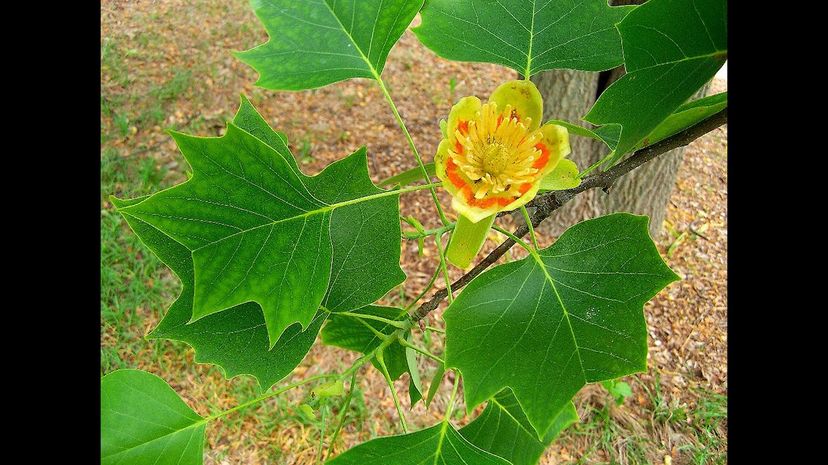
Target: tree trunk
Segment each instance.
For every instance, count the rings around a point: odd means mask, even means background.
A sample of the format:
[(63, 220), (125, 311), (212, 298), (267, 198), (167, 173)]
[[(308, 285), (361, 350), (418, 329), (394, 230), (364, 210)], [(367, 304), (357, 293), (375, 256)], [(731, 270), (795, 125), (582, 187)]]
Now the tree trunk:
[[(650, 216), (650, 235), (658, 241), (662, 233), (667, 204), (671, 196), (677, 173), (682, 161), (685, 147), (674, 150), (639, 168), (618, 180), (608, 194), (600, 190), (590, 190), (576, 197), (558, 210), (539, 227), (543, 233), (558, 236), (571, 225), (589, 218), (622, 211)], [(550, 119), (562, 119), (578, 124), (585, 124), (580, 118), (586, 114), (600, 92), (624, 74), (623, 66), (600, 74), (568, 70), (555, 70), (541, 73), (532, 77), (544, 99), (544, 121)], [(572, 152), (568, 158), (576, 162), (581, 170), (603, 158), (610, 151), (603, 142), (578, 136), (570, 136)], [(706, 84), (692, 99), (700, 98), (706, 95), (710, 84)]]

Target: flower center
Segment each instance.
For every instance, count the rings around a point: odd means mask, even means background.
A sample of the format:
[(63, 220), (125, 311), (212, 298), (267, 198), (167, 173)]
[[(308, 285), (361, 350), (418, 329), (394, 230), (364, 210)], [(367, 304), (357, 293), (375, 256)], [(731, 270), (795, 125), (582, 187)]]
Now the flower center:
[(510, 148), (500, 143), (495, 142), (487, 146), (483, 150), (484, 152), (482, 157), (483, 161), (483, 170), (494, 175), (497, 175), (505, 171), (510, 158), (511, 152)]
[(533, 182), (539, 169), (532, 164), (543, 154), (536, 146), (543, 138), (540, 130), (528, 131), (531, 118), (525, 118), (523, 122), (509, 104), (502, 112), (498, 112), (496, 103), (492, 102), (483, 105), (472, 120), (458, 126), (455, 134), (458, 144), (450, 151), (463, 173), (473, 181), (472, 189), (475, 197), (479, 199), (490, 193), (495, 194), (507, 193), (519, 197), (522, 184)]

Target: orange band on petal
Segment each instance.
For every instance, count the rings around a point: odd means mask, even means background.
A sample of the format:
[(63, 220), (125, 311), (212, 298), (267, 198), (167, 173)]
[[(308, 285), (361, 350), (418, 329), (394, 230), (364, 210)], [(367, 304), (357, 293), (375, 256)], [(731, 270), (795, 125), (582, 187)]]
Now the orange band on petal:
[(530, 190), (532, 186), (531, 183), (524, 183), (519, 187), (519, 191), (521, 195), (525, 194), (526, 192)]
[(548, 163), (549, 159), (550, 151), (543, 143), (539, 143), (534, 147), (541, 151), (542, 155), (533, 163), (532, 167), (537, 169), (541, 169)]
[(461, 190), (461, 193), (465, 195), (468, 204), (472, 206), (474, 206), (477, 199), (475, 199), (474, 195), (471, 190), (471, 188), (469, 185), (465, 185)]
[(456, 153), (461, 154), (463, 153), (464, 148), (462, 144), (458, 141), (455, 142), (455, 146), (454, 148)]
[(467, 135), (469, 131), (468, 125), (468, 121), (464, 120), (460, 120), (458, 123), (457, 128), (463, 135)]
[(499, 205), (502, 207), (504, 207), (510, 204), (513, 200), (508, 198), (498, 197), (497, 200), (498, 205)]
[(456, 173), (457, 165), (453, 162), (451, 158), (446, 158), (446, 173), (448, 178), (453, 185), (458, 188), (468, 187), (463, 179)]

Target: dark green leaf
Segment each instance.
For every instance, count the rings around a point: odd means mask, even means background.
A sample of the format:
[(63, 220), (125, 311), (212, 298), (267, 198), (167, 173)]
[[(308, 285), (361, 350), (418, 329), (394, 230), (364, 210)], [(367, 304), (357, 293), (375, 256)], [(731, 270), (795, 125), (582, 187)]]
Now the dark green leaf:
[(326, 463), (333, 465), (421, 465), (425, 464), (458, 465), (512, 465), (505, 460), (482, 450), (467, 441), (449, 423), (443, 423), (409, 434), (378, 438), (359, 445)]
[(428, 408), (433, 400), (440, 387), (445, 371), (445, 364), (438, 364), (437, 368), (432, 378), (427, 395), (425, 402), (426, 402), (426, 408)]
[(514, 465), (533, 465), (537, 464), (543, 452), (564, 429), (579, 419), (573, 403), (569, 402), (556, 417), (552, 426), (540, 442), (534, 430), (510, 389), (505, 389), (489, 400), (485, 410), (473, 421), (458, 431), (473, 444), (493, 454), (506, 459)]
[[(332, 278), (323, 304), (330, 310), (345, 310), (362, 307), (376, 301), (404, 280), (406, 276), (399, 265), (401, 247), (399, 239), (399, 214), (398, 199), (393, 196), (338, 208), (334, 211), (331, 221), (331, 239), (333, 247)], [(318, 198), (329, 204), (333, 204), (383, 192), (370, 181), (365, 153), (360, 150), (342, 160), (332, 163), (316, 176), (304, 178), (309, 190)], [(301, 174), (293, 156), (287, 148), (287, 138), (282, 134), (274, 131), (243, 95), (242, 104), (234, 120), (239, 126), (264, 141), (294, 167), (296, 172)]]
[[(191, 251), (148, 223), (134, 217), (125, 215), (130, 226), (148, 247), (179, 276), (183, 285), (182, 293), (149, 337), (182, 340), (195, 348), (195, 360), (200, 363), (214, 363), (220, 366), (228, 377), (243, 374), (253, 375), (263, 389), (267, 389), (292, 371), (310, 350), (328, 312), (318, 312), (305, 332), (298, 323), (288, 327), (274, 347), (269, 350), (268, 336), (261, 309), (256, 303), (247, 303), (200, 319), (189, 324), (192, 314), (193, 282), (193, 265)], [(372, 209), (363, 212), (360, 204), (339, 208), (333, 212), (332, 224), (342, 229), (332, 232), (333, 268), (341, 278), (329, 283), (326, 302), (334, 308), (351, 305), (361, 306), (374, 301), (403, 280), (405, 276), (399, 266), (399, 241), (395, 236), (398, 232), (398, 209), (393, 198), (370, 201)], [(318, 196), (330, 204), (340, 196), (377, 193), (382, 192), (367, 181), (367, 163), (361, 150), (353, 155), (332, 164), (316, 177), (306, 179), (307, 185), (319, 186)], [(298, 174), (298, 168), (283, 135), (272, 130), (243, 96), (242, 104), (234, 119), (242, 128), (264, 141), (288, 162)], [(363, 229), (376, 231), (375, 243), (381, 245), (382, 250), (372, 251), (355, 241), (356, 235), (344, 232)], [(147, 197), (126, 201), (112, 199), (117, 208), (139, 203)], [(345, 173), (354, 178), (340, 189)], [(372, 273), (377, 268), (382, 273)]]
[(644, 370), (646, 366), (647, 340), (646, 324), (642, 310), (644, 303), (677, 277), (664, 263), (648, 234), (646, 217), (627, 214), (614, 214), (579, 223), (566, 231), (551, 247), (538, 251), (537, 255), (489, 269), (471, 282), (446, 311), (446, 366), (458, 368), (463, 373), (466, 403), (469, 411), (506, 387), (511, 388), (539, 437), (543, 437), (553, 424), (558, 413), (585, 383), (609, 379)]
[[(345, 159), (330, 166), (318, 176), (308, 177), (299, 172), (282, 139), (275, 136), (271, 141), (276, 149), (265, 143), (262, 128), (252, 128), (258, 137), (230, 122), (226, 135), (220, 138), (202, 138), (178, 134), (174, 135), (195, 174), (191, 180), (119, 209), (122, 214), (138, 219), (157, 229), (190, 251), (194, 264), (193, 321), (253, 300), (262, 306), (271, 346), (275, 343), (286, 328), (298, 321), (305, 329), (312, 321), (321, 302), (331, 307), (358, 305), (373, 301), (404, 279), (399, 263), (398, 192), (377, 189), (367, 176), (367, 164), (364, 147)], [(379, 254), (373, 253), (377, 238), (385, 248)], [(365, 267), (369, 262), (375, 267), (369, 275)], [(367, 278), (355, 283), (347, 277)], [(342, 245), (333, 251), (332, 242)]]
[(421, 13), (423, 24), (413, 30), (421, 42), (439, 55), (450, 60), (495, 63), (512, 68), (527, 77), (544, 70), (564, 68), (591, 71), (607, 70), (620, 65), (623, 60), (620, 38), (615, 26), (633, 7), (609, 7), (607, 0), (564, 0), (560, 1), (510, 0), (428, 0)]
[[(405, 349), (407, 365), (410, 376), (409, 381), (409, 394), (410, 404), (412, 408), (417, 402), (423, 398), (422, 395), (423, 389), (417, 362), (417, 352), (413, 349), (407, 346)], [(409, 332), (406, 337), (406, 340), (411, 344), (413, 344), (413, 335)]]
[(189, 408), (164, 380), (152, 374), (138, 370), (125, 369), (112, 372), (101, 378), (101, 463), (109, 465), (194, 465), (202, 463), (206, 420)]
[(654, 144), (686, 129), (706, 119), (727, 107), (727, 92), (725, 92), (692, 101), (680, 106), (676, 111), (654, 129), (635, 149)]
[[(319, 312), (305, 332), (298, 323), (290, 326), (271, 350), (261, 309), (256, 303), (246, 303), (225, 311), (205, 317), (188, 325), (192, 311), (193, 285), (193, 265), (190, 251), (154, 227), (138, 218), (125, 215), (128, 224), (144, 243), (181, 279), (183, 287), (181, 294), (172, 305), (159, 325), (150, 333), (149, 337), (180, 340), (194, 346), (196, 363), (214, 363), (220, 366), (228, 378), (241, 374), (249, 374), (255, 377), (262, 388), (267, 389), (290, 373), (302, 360), (314, 342), (327, 313)], [(112, 200), (116, 207), (120, 208), (144, 200), (140, 198), (130, 201)]]
[(250, 5), (268, 32), (269, 41), (252, 49), (235, 55), (258, 71), (260, 75), (257, 85), (274, 90), (298, 90), (314, 88), (351, 78), (378, 78), (382, 72), (388, 53), (411, 22), (422, 5), (422, 0), (253, 0)]
[(622, 129), (614, 154), (605, 166), (609, 166), (632, 149), (715, 75), (727, 58), (727, 17), (725, 0), (650, 0), (630, 13), (618, 26), (624, 49), (626, 74), (604, 91), (584, 119), (597, 125), (620, 124)]

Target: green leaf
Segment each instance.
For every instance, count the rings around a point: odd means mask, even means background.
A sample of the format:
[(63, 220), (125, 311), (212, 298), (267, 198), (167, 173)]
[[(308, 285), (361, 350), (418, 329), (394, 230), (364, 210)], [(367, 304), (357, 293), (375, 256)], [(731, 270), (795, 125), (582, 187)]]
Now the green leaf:
[[(308, 177), (300, 172), (280, 137), (271, 139), (275, 149), (258, 137), (229, 122), (227, 133), (221, 138), (201, 138), (175, 133), (174, 137), (193, 170), (193, 179), (119, 209), (122, 214), (141, 220), (165, 234), (191, 252), (194, 268), (193, 321), (247, 302), (256, 302), (262, 307), (271, 347), (288, 327), (297, 321), (305, 329), (310, 325), (320, 304), (324, 302), (331, 308), (370, 303), (405, 278), (399, 266), (399, 192), (379, 190), (369, 181), (365, 148), (330, 166), (318, 176)], [(369, 262), (374, 268), (369, 275), (365, 267)], [(332, 242), (342, 246), (333, 251)], [(353, 283), (354, 277), (367, 278)], [(382, 252), (373, 253), (380, 245)]]
[(581, 181), (578, 177), (579, 169), (574, 161), (567, 159), (561, 159), (553, 171), (548, 174), (541, 180), (540, 189), (545, 190), (562, 190), (577, 187)]
[(255, 69), (260, 75), (257, 85), (274, 90), (299, 90), (315, 88), (351, 78), (379, 78), (389, 52), (416, 15), (422, 5), (422, 0), (251, 0), (251, 6), (269, 34), (269, 41), (248, 51), (236, 53), (237, 57)]
[[(125, 214), (128, 224), (144, 243), (179, 276), (183, 285), (182, 293), (149, 337), (181, 340), (193, 346), (197, 363), (214, 363), (220, 366), (228, 377), (244, 374), (254, 375), (262, 389), (267, 389), (290, 373), (301, 361), (310, 349), (328, 313), (320, 310), (305, 332), (299, 323), (288, 327), (271, 350), (261, 308), (256, 303), (247, 303), (200, 319), (189, 324), (192, 315), (193, 295), (193, 259), (189, 250), (148, 223)], [(399, 230), (394, 224), (399, 215), (394, 199), (388, 198), (385, 205), (378, 200), (370, 202), (371, 208), (361, 211), (362, 203), (334, 210), (331, 224), (341, 230), (332, 232), (333, 268), (341, 278), (329, 283), (326, 302), (334, 308), (344, 305), (362, 306), (374, 301), (403, 280), (405, 276), (399, 266), (399, 240), (394, 236)], [(348, 191), (353, 195), (383, 192), (367, 182), (367, 160), (358, 152), (346, 159), (335, 162), (317, 176), (306, 180), (322, 186), (317, 194), (328, 202), (335, 202), (340, 193), (333, 190)], [(287, 147), (285, 136), (272, 130), (244, 96), (234, 122), (269, 145), (298, 173), (299, 169)], [(363, 229), (377, 231), (375, 242), (383, 249), (374, 251), (355, 242), (355, 235), (344, 232)], [(115, 206), (119, 208), (141, 202), (145, 197), (126, 201), (112, 199)], [(355, 176), (343, 189), (338, 188), (345, 173)], [(373, 267), (383, 271), (376, 274)]]
[[(423, 388), (417, 363), (417, 352), (413, 349), (407, 346), (405, 349), (408, 371), (410, 375), (409, 382), (409, 395), (410, 403), (412, 408), (418, 401), (422, 399)], [(407, 342), (413, 345), (413, 335), (410, 331), (406, 337)]]
[[(247, 303), (222, 312), (205, 317), (190, 324), (193, 301), (193, 263), (190, 251), (148, 223), (125, 214), (129, 226), (160, 260), (169, 266), (182, 282), (183, 288), (178, 298), (172, 305), (163, 319), (147, 337), (180, 340), (195, 348), (195, 361), (199, 363), (213, 363), (219, 365), (228, 378), (244, 373), (254, 376), (262, 389), (267, 389), (290, 373), (303, 359), (313, 344), (326, 316), (327, 312), (318, 312), (305, 332), (298, 323), (290, 326), (271, 350), (261, 308), (256, 303)], [(112, 199), (114, 205), (119, 208), (144, 200), (140, 198), (129, 201)]]
[(574, 405), (570, 401), (557, 415), (552, 426), (540, 441), (513, 394), (509, 389), (505, 389), (489, 400), (485, 410), (473, 421), (458, 431), (473, 444), (516, 465), (536, 465), (544, 451), (565, 428), (579, 419)]
[(605, 166), (610, 166), (632, 149), (715, 75), (727, 58), (727, 17), (725, 0), (650, 0), (630, 13), (618, 26), (621, 35), (625, 58), (626, 74), (604, 91), (584, 119), (597, 125), (620, 124), (622, 128), (615, 154)]
[(727, 92), (725, 92), (692, 101), (680, 106), (676, 111), (654, 129), (636, 148), (637, 149), (654, 144), (686, 129), (706, 119), (727, 107)]
[(190, 409), (164, 380), (145, 371), (126, 369), (112, 372), (101, 378), (101, 463), (107, 465), (184, 465), (201, 464), (203, 460), (203, 449), (206, 420)]
[(299, 411), (302, 416), (305, 420), (313, 422), (317, 420), (316, 412), (314, 410), (310, 405), (306, 404), (301, 404), (299, 407)]
[[(399, 265), (401, 247), (399, 237), (400, 231), (398, 198), (393, 196), (345, 206), (334, 211), (331, 221), (331, 239), (333, 247), (332, 278), (323, 304), (330, 310), (345, 310), (362, 307), (376, 301), (406, 279), (406, 275)], [(330, 204), (356, 199), (385, 192), (370, 181), (367, 160), (363, 151), (358, 151), (346, 158), (333, 163), (316, 176), (306, 177), (301, 174), (294, 157), (288, 149), (286, 136), (272, 129), (242, 94), (242, 104), (233, 122), (265, 142), (293, 166), (296, 173), (304, 178), (306, 184), (316, 197)]]
[(506, 0), (429, 0), (422, 9), (422, 24), (413, 30), (421, 42), (440, 56), (451, 60), (494, 63), (510, 67), (527, 77), (545, 70), (565, 68), (589, 71), (603, 71), (620, 65), (623, 61), (620, 37), (615, 27), (634, 7), (609, 7), (607, 0), (568, 0), (564, 1)]
[(594, 133), (612, 150), (615, 150), (620, 138), (622, 129), (621, 125), (617, 124), (607, 124), (594, 129)]
[[(382, 180), (378, 185), (381, 187), (399, 185), (404, 186), (419, 181), (423, 180), (421, 168), (419, 166)], [(434, 162), (429, 162), (424, 164), (427, 173), (432, 178), (436, 176), (435, 166)]]
[(377, 438), (352, 448), (326, 463), (332, 465), (413, 465), (432, 464), (453, 465), (511, 465), (508, 461), (484, 451), (470, 443), (449, 424), (444, 422), (423, 430), (408, 434)]
[(426, 404), (426, 408), (430, 408), (429, 407), (440, 387), (443, 377), (445, 373), (445, 365), (439, 363), (432, 378), (427, 395), (425, 402)]
[(511, 388), (539, 437), (543, 437), (553, 424), (558, 413), (585, 383), (615, 378), (644, 370), (646, 366), (647, 340), (646, 324), (642, 310), (644, 303), (677, 277), (665, 264), (648, 234), (646, 217), (620, 213), (585, 221), (567, 230), (553, 245), (526, 258), (489, 269), (471, 282), (444, 313), (446, 324), (446, 366), (458, 368), (463, 373), (466, 404), (469, 411), (507, 386)]

